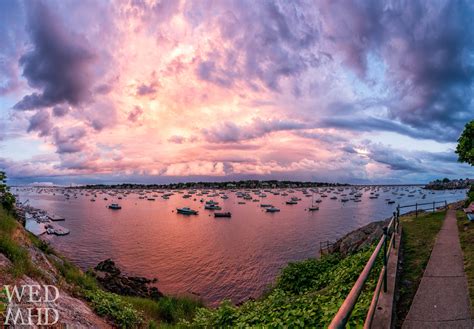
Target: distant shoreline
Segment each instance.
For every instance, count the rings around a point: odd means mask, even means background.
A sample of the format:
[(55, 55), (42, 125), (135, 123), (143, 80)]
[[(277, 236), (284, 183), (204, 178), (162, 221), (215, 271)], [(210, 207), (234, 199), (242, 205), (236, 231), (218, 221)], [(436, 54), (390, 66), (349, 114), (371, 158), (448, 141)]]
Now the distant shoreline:
[(87, 184), (70, 186), (64, 185), (43, 185), (39, 184), (11, 185), (11, 187), (30, 187), (53, 188), (66, 188), (89, 189), (150, 189), (154, 188), (165, 189), (175, 189), (218, 188), (222, 189), (257, 188), (263, 189), (282, 188), (298, 188), (321, 187), (346, 187), (350, 186), (359, 187), (381, 187), (426, 186), (427, 184), (412, 183), (396, 184), (359, 184), (339, 183), (317, 182), (293, 181), (227, 181), (223, 182), (192, 182), (182, 183), (160, 184), (118, 183), (120, 184)]

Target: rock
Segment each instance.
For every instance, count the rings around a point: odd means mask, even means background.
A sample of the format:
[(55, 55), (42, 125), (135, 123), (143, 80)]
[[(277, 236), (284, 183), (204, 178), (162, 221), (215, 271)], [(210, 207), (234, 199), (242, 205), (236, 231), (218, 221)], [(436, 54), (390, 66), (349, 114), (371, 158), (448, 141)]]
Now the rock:
[(95, 270), (102, 272), (109, 273), (113, 275), (117, 275), (121, 274), (120, 269), (118, 269), (113, 261), (109, 258), (99, 263), (95, 268)]
[(164, 296), (157, 287), (149, 287), (150, 284), (157, 282), (157, 279), (150, 279), (143, 277), (135, 277), (122, 275), (120, 270), (110, 258), (101, 262), (94, 268), (93, 274), (105, 290), (122, 295), (135, 296), (158, 299)]
[(383, 228), (389, 224), (389, 220), (374, 222), (367, 225), (349, 233), (334, 243), (333, 252), (338, 252), (345, 256), (346, 255), (356, 252), (378, 241), (383, 233)]

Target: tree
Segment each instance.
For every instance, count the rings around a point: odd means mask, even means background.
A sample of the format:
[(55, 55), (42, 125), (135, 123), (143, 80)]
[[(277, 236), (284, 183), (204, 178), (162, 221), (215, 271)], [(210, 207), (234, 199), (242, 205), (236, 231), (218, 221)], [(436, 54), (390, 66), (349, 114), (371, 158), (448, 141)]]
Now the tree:
[(467, 163), (474, 167), (474, 119), (465, 125), (464, 130), (458, 140), (458, 145), (457, 145), (455, 153), (458, 154), (458, 161)]
[(5, 210), (9, 211), (13, 210), (15, 202), (15, 197), (9, 192), (9, 188), (6, 183), (7, 176), (6, 176), (5, 172), (1, 171), (0, 172), (0, 203), (3, 207)]

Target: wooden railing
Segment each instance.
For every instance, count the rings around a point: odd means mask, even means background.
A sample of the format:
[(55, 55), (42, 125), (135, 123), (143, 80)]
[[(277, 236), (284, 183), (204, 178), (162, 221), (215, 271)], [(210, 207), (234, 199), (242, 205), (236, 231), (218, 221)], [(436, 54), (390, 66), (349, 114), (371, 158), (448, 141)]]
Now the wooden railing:
[(375, 249), (348, 295), (334, 317), (329, 327), (332, 329), (345, 327), (348, 321), (360, 295), (372, 269), (376, 262), (378, 256), (382, 251), (383, 259), (383, 266), (380, 272), (378, 280), (364, 324), (365, 329), (371, 328), (372, 322), (381, 290), (385, 293), (387, 292), (387, 265), (390, 252), (395, 246), (395, 237), (399, 232), (400, 209), (412, 207), (416, 207), (416, 217), (420, 206), (431, 205), (431, 209), (436, 210), (436, 204), (442, 203), (447, 208), (447, 201), (437, 202), (402, 206), (398, 205), (390, 220), (389, 224), (383, 229), (383, 233)]
[(447, 202), (446, 200), (444, 201), (437, 201), (425, 203), (417, 203), (410, 205), (398, 206), (397, 209), (410, 208), (415, 208), (415, 216), (418, 217), (418, 212), (421, 211), (431, 210), (434, 212), (438, 207), (435, 205), (440, 204), (444, 206), (444, 208), (447, 208)]

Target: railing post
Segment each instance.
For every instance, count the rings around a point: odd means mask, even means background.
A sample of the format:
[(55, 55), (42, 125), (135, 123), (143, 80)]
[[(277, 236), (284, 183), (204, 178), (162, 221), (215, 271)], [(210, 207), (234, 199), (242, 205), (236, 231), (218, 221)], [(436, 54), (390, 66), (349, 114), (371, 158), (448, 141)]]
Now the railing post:
[(387, 292), (387, 251), (388, 235), (388, 231), (387, 227), (384, 227), (383, 230), (384, 237), (383, 250), (383, 259), (384, 271), (383, 288), (384, 292)]
[(418, 205), (416, 202), (415, 206), (416, 212), (416, 219), (418, 215)]
[(399, 229), (398, 228), (399, 228), (400, 212), (400, 205), (398, 205), (397, 209), (397, 233), (399, 233)]
[(445, 210), (449, 209), (448, 208), (447, 204), (447, 200), (445, 200)]
[[(397, 211), (393, 212), (394, 224), (394, 231), (391, 233), (393, 234), (397, 233), (398, 235), (398, 225), (399, 225), (398, 221), (397, 212), (395, 212)], [(395, 249), (396, 243), (395, 244), (396, 235), (394, 238), (394, 241), (393, 245)]]
[(435, 202), (433, 202), (433, 212), (435, 212)]

